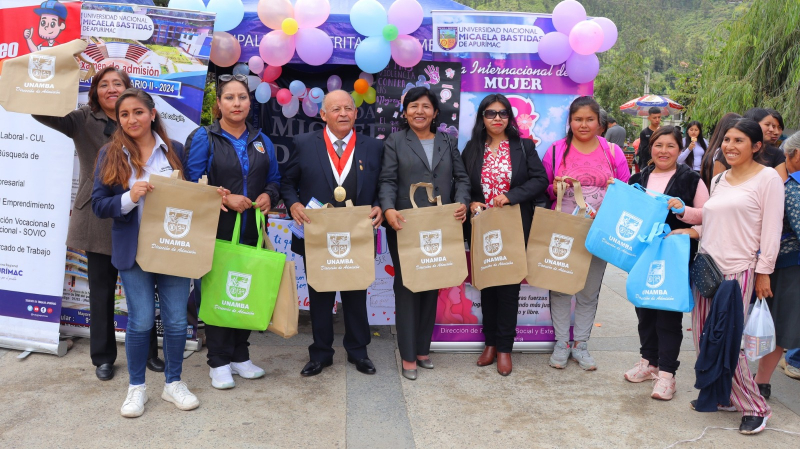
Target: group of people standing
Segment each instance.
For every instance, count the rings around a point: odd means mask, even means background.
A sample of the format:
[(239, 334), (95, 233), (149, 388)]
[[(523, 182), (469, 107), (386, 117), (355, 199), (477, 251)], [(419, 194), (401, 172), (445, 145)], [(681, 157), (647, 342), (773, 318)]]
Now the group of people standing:
[[(608, 127), (596, 100), (579, 96), (569, 107), (567, 136), (546, 149), (541, 160), (531, 139), (522, 138), (509, 99), (497, 93), (481, 101), (471, 136), (462, 154), (454, 138), (437, 130), (438, 100), (426, 87), (412, 88), (402, 98), (402, 128), (383, 142), (354, 131), (357, 108), (347, 91), (329, 91), (320, 108), (325, 128), (295, 137), (286, 163), (279, 167), (272, 141), (247, 121), (251, 106), (246, 76), (225, 74), (218, 78), (214, 124), (193, 131), (184, 146), (169, 139), (151, 96), (131, 87), (126, 73), (108, 67), (93, 77), (89, 104), (62, 118), (36, 117), (41, 122), (73, 138), (81, 161), (81, 182), (69, 230), (68, 245), (86, 251), (89, 262), (92, 360), (101, 381), (113, 378), (116, 353), (113, 331), (114, 289), (118, 272), (128, 299), (129, 322), (125, 340), (130, 382), (121, 413), (128, 418), (142, 415), (146, 401), (145, 368), (165, 371), (166, 383), (161, 397), (185, 411), (198, 407), (200, 402), (181, 379), (190, 279), (144, 272), (135, 261), (141, 211), (152, 186), (148, 181), (150, 174), (167, 175), (179, 169), (181, 178), (195, 182), (205, 175), (222, 198), (217, 238), (231, 240), (237, 213), (243, 215), (240, 243), (256, 246), (258, 235), (254, 207), (266, 211), (282, 201), (298, 226), (311, 222), (303, 210), (312, 198), (339, 208), (351, 201), (355, 206), (369, 206), (373, 227), (384, 225), (393, 262), (397, 336), (404, 378), (416, 380), (419, 368), (435, 368), (429, 356), (438, 291), (413, 292), (404, 287), (396, 237), (406, 221), (400, 210), (413, 207), (407, 186), (421, 182), (430, 183), (443, 204), (460, 204), (451, 219), (467, 224), (469, 217), (487, 208), (519, 204), (526, 243), (536, 206), (545, 206), (556, 198), (554, 186), (562, 181), (579, 180), (588, 206), (598, 211), (612, 182), (636, 183), (671, 197), (667, 222), (675, 233), (688, 233), (693, 239), (691, 249), (711, 255), (727, 279), (738, 280), (746, 304), (752, 296), (773, 297), (779, 349), (762, 361), (754, 380), (742, 355), (735, 373), (731, 404), (719, 404), (743, 412), (742, 433), (759, 433), (770, 416), (768, 382), (784, 348), (800, 348), (800, 335), (794, 325), (800, 317), (800, 308), (790, 300), (796, 289), (800, 249), (796, 233), (800, 212), (800, 137), (795, 136), (776, 150), (773, 118), (782, 131), (783, 121), (767, 110), (749, 110), (744, 119), (726, 115), (707, 142), (699, 122), (690, 122), (685, 139), (675, 127), (657, 127), (647, 134), (642, 170), (633, 177), (622, 149), (602, 136)], [(655, 381), (652, 397), (668, 401), (674, 396), (682, 331), (682, 313), (637, 309), (642, 359), (623, 376), (630, 382)], [(571, 357), (586, 371), (598, 368), (588, 349), (606, 262), (593, 256), (584, 289), (576, 294), (575, 325), (570, 339), (571, 295), (551, 291), (550, 305), (556, 343), (548, 364), (563, 370)], [(490, 287), (480, 292), (486, 348), (476, 361), (480, 367), (496, 364), (499, 375), (511, 374), (520, 285)], [(235, 387), (234, 374), (249, 380), (266, 374), (252, 362), (248, 349), (250, 331), (206, 325), (210, 384), (219, 390)], [(313, 339), (301, 376), (316, 376), (333, 363), (333, 308), (336, 292), (318, 292), (308, 287)], [(365, 290), (341, 292), (347, 360), (365, 375), (377, 372), (366, 351), (370, 341)], [(693, 331), (696, 345), (712, 301), (694, 290)], [(164, 363), (158, 359), (154, 343), (155, 285), (164, 324)], [(572, 187), (565, 194), (561, 211), (571, 213), (577, 206)], [(304, 239), (294, 238), (292, 251), (305, 255)], [(415, 193), (417, 207), (431, 206), (423, 192)], [(195, 279), (195, 288), (202, 298), (202, 283)]]

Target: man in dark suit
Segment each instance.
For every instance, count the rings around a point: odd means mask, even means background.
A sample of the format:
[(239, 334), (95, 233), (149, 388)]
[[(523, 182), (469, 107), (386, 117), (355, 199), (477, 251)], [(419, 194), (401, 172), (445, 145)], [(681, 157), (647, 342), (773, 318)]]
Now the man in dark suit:
[[(305, 206), (312, 198), (342, 208), (347, 200), (352, 200), (355, 205), (372, 205), (370, 216), (376, 229), (382, 222), (383, 216), (377, 197), (377, 189), (383, 151), (383, 142), (362, 134), (356, 134), (353, 128), (356, 115), (356, 106), (350, 94), (341, 90), (328, 92), (324, 99), (319, 113), (327, 125), (324, 130), (298, 135), (293, 140), (293, 148), (286, 163), (282, 166), (281, 195), (295, 222), (299, 225), (311, 222), (304, 212)], [(348, 361), (355, 364), (359, 371), (366, 374), (373, 374), (377, 371), (368, 356), (366, 347), (371, 341), (366, 305), (366, 290), (341, 291), (345, 329), (343, 345), (348, 355)], [(302, 376), (313, 376), (319, 374), (323, 368), (331, 365), (334, 352), (332, 345), (334, 340), (332, 312), (336, 292), (317, 292), (309, 285), (309, 304), (314, 342), (309, 347), (310, 360), (301, 371)], [(304, 240), (294, 237), (292, 243), (292, 251), (305, 257)]]

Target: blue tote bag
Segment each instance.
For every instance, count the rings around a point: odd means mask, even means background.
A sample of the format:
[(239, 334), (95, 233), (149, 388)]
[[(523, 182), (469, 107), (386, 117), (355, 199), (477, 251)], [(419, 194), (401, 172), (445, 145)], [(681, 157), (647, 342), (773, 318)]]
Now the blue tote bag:
[(663, 224), (653, 224), (650, 234), (646, 238), (640, 235), (637, 240), (643, 241), (647, 247), (628, 275), (626, 286), (628, 300), (637, 307), (686, 313), (691, 312), (694, 307), (694, 301), (691, 291), (689, 277), (689, 261), (690, 245), (689, 236), (685, 234), (678, 234), (666, 237), (670, 231), (670, 226)]
[(627, 272), (631, 270), (648, 245), (637, 238), (640, 233), (649, 231), (655, 223), (664, 223), (668, 213), (667, 196), (659, 193), (647, 194), (645, 188), (637, 184), (631, 186), (620, 182), (615, 182), (609, 186), (607, 193), (586, 238), (586, 247), (589, 252)]

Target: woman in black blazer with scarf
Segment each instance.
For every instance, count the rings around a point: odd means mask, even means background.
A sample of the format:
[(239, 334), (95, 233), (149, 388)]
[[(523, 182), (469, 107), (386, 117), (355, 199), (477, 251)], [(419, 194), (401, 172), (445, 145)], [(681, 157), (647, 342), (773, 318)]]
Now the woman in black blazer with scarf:
[[(471, 182), (471, 213), (490, 207), (519, 204), (526, 246), (532, 222), (535, 200), (544, 197), (548, 184), (546, 172), (531, 140), (521, 138), (511, 105), (507, 98), (500, 94), (492, 94), (483, 99), (479, 106), (471, 140), (467, 144), (462, 156)], [(517, 315), (520, 285), (514, 284), (486, 288), (481, 291), (481, 308), (483, 312), (483, 330), (486, 342), (485, 349), (476, 363), (480, 366), (490, 365), (497, 359), (497, 369), (499, 374), (506, 376), (512, 372), (511, 353), (516, 332)]]
[[(434, 196), (440, 196), (443, 204), (462, 203), (453, 217), (461, 223), (465, 222), (470, 189), (469, 181), (455, 141), (449, 135), (436, 131), (436, 118), (439, 112), (438, 99), (425, 87), (416, 87), (408, 91), (403, 99), (403, 130), (392, 134), (385, 141), (381, 172), (379, 176), (379, 200), (389, 227), (386, 232), (388, 245), (395, 269), (394, 287), (396, 308), (396, 321), (398, 346), (403, 363), (402, 376), (414, 381), (417, 377), (416, 365), (429, 369), (434, 368), (429, 356), (439, 291), (435, 290), (414, 293), (403, 285), (397, 245), (397, 231), (401, 229), (405, 220), (398, 211), (412, 207), (408, 191), (412, 183), (426, 182), (434, 185)], [(431, 206), (422, 188), (415, 192), (415, 202), (420, 207)]]

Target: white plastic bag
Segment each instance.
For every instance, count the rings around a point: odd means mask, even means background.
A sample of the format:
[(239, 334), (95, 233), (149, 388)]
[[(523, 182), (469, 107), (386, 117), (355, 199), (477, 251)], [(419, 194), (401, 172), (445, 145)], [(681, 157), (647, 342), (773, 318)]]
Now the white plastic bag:
[(748, 360), (755, 361), (770, 353), (775, 350), (776, 345), (775, 340), (775, 330), (774, 323), (769, 308), (764, 299), (758, 298), (745, 325), (744, 331), (745, 349), (745, 354)]

